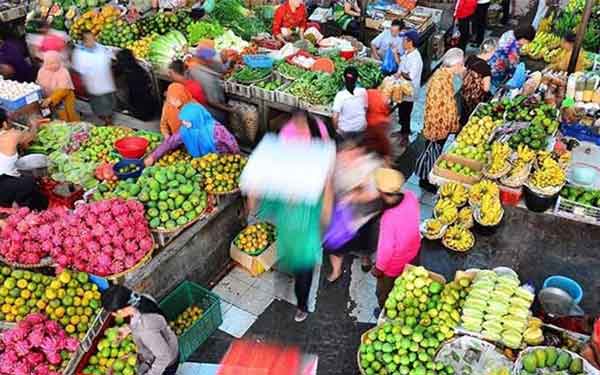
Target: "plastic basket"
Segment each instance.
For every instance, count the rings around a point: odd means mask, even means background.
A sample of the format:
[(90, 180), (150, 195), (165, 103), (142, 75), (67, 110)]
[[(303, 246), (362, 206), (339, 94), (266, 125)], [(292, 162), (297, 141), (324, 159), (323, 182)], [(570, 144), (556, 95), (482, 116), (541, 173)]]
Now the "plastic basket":
[(160, 302), (159, 306), (164, 313), (168, 321), (174, 320), (188, 307), (195, 305), (203, 309), (204, 312), (200, 319), (193, 323), (182, 335), (178, 337), (181, 363), (185, 362), (188, 357), (197, 350), (200, 345), (222, 324), (222, 317), (219, 297), (199, 285), (189, 281), (184, 281), (179, 286)]
[(10, 100), (2, 98), (0, 98), (0, 107), (10, 112), (16, 111), (25, 106), (32, 103), (39, 101), (42, 97), (41, 90), (38, 90), (20, 98), (14, 100)]
[(574, 280), (565, 276), (555, 275), (556, 276), (551, 276), (546, 279), (543, 284), (543, 289), (550, 287), (555, 287), (565, 291), (573, 298), (575, 304), (579, 304), (581, 302), (583, 295), (583, 291), (581, 286)]
[(272, 68), (274, 61), (271, 57), (264, 55), (244, 55), (243, 58), (244, 63), (248, 66), (252, 68)]
[(554, 214), (572, 220), (600, 226), (600, 208), (584, 204), (559, 196), (554, 210)]
[(299, 103), (299, 98), (285, 91), (289, 85), (290, 84), (286, 84), (275, 91), (275, 101), (278, 103), (294, 107), (298, 107)]

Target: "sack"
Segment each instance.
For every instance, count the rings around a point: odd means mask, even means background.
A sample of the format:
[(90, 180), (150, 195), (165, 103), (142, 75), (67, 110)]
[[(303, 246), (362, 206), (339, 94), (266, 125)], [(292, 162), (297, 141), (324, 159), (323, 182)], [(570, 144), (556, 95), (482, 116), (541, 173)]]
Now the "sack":
[(396, 73), (398, 69), (398, 65), (396, 61), (391, 47), (389, 47), (386, 51), (381, 67), (381, 70), (384, 76), (386, 76), (391, 75)]
[(335, 205), (330, 224), (325, 233), (323, 243), (325, 249), (334, 252), (339, 249), (356, 235), (357, 230), (353, 228), (351, 224), (352, 217), (351, 206), (337, 202)]
[(512, 77), (506, 84), (507, 87), (513, 89), (517, 88), (521, 88), (525, 82), (526, 78), (526, 68), (524, 63), (519, 63)]

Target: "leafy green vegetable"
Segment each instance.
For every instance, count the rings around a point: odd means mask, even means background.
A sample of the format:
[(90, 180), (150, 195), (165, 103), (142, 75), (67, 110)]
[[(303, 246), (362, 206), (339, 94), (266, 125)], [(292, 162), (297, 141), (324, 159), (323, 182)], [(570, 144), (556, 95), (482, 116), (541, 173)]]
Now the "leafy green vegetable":
[(287, 89), (289, 93), (300, 98), (306, 102), (315, 105), (327, 105), (332, 102), (335, 96), (341, 87), (341, 82), (333, 76), (327, 73), (311, 72), (306, 72), (303, 76), (295, 80)]
[(224, 28), (216, 21), (198, 21), (190, 24), (187, 28), (187, 38), (190, 43), (194, 45), (202, 39), (213, 39), (220, 35), (224, 33)]
[(264, 22), (259, 18), (251, 15), (250, 11), (244, 7), (240, 0), (220, 0), (215, 3), (215, 7), (211, 15), (213, 17), (219, 21), (222, 25), (230, 29), (245, 40), (249, 40), (256, 35), (268, 30)]
[(182, 33), (178, 31), (172, 31), (165, 35), (157, 38), (150, 44), (149, 61), (153, 64), (165, 68), (175, 59), (183, 57), (183, 56), (187, 50), (187, 41)]
[(295, 79), (300, 77), (306, 73), (306, 70), (289, 63), (285, 62), (281, 62), (283, 63), (278, 64), (276, 70), (282, 75), (287, 78), (291, 79)]
[(235, 72), (232, 77), (235, 81), (242, 83), (249, 83), (266, 78), (268, 76), (271, 74), (271, 69), (265, 69), (261, 68), (255, 69), (245, 66), (245, 67)]

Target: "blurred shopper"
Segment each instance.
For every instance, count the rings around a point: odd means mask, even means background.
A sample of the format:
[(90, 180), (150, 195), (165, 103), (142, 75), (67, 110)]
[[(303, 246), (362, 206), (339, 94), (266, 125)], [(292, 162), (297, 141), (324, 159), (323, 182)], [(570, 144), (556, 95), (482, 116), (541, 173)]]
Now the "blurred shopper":
[[(338, 280), (343, 272), (343, 258), (346, 253), (359, 253), (362, 257), (362, 267), (364, 272), (368, 272), (371, 268), (371, 261), (370, 257), (377, 245), (377, 230), (378, 216), (382, 208), (374, 178), (374, 171), (383, 166), (383, 160), (366, 148), (362, 138), (354, 138), (343, 142), (337, 155), (334, 176), (336, 210), (347, 210), (349, 217), (348, 223), (343, 223), (350, 234), (345, 241), (334, 246), (326, 244), (325, 249), (329, 256), (333, 271), (327, 276), (327, 280), (332, 283)], [(334, 215), (329, 229), (333, 230), (342, 223), (336, 223), (336, 216)]]
[(197, 102), (205, 106), (209, 104), (207, 100), (203, 89), (199, 82), (192, 79), (188, 79), (186, 70), (184, 62), (180, 60), (174, 60), (169, 66), (168, 75), (172, 82), (175, 82), (183, 84), (188, 92), (191, 94), (193, 99)]
[(415, 173), (420, 177), (420, 186), (427, 191), (435, 192), (437, 188), (429, 183), (428, 176), (436, 160), (441, 154), (446, 140), (451, 133), (456, 133), (459, 129), (459, 117), (453, 82), (456, 75), (461, 75), (464, 70), (464, 52), (457, 48), (452, 48), (444, 54), (442, 65), (432, 76), (429, 81), (425, 107), (425, 113), (423, 135), (426, 141), (426, 148), (417, 161)]
[(371, 43), (371, 57), (378, 60), (382, 60), (389, 48), (393, 50), (397, 56), (401, 56), (404, 54), (403, 43), (403, 38), (400, 34), (404, 26), (402, 20), (396, 19), (392, 21), (390, 29), (382, 31)]
[(37, 132), (38, 122), (33, 122), (30, 127), (29, 131), (23, 132), (12, 127), (8, 121), (6, 112), (0, 108), (0, 206), (6, 207), (10, 207), (15, 204), (24, 207), (28, 207), (33, 210), (45, 210), (48, 206), (48, 200), (39, 190), (34, 177), (22, 175), (17, 171), (15, 164), (19, 157), (18, 152), (19, 147), (25, 148), (30, 142), (34, 140)]
[(123, 49), (117, 53), (117, 63), (116, 67), (125, 84), (126, 98), (124, 98), (129, 112), (135, 117), (143, 121), (147, 121), (152, 120), (157, 113), (157, 109), (158, 103), (153, 94), (153, 86), (151, 78), (149, 74), (138, 62), (130, 49)]
[(520, 49), (534, 39), (535, 35), (535, 30), (531, 25), (527, 24), (521, 26), (514, 30), (506, 31), (501, 37), (498, 43), (496, 50), (488, 62), (491, 68), (492, 74), (492, 93), (503, 84), (505, 80), (513, 74), (520, 61)]
[(279, 137), (285, 140), (296, 141), (304, 141), (309, 142), (312, 138), (316, 139), (329, 140), (330, 138), (325, 124), (321, 120), (304, 110), (294, 112), (290, 121), (283, 126), (279, 134)]
[(98, 117), (107, 125), (112, 124), (115, 104), (115, 99), (114, 95), (116, 88), (113, 77), (112, 68), (112, 53), (110, 49), (96, 42), (94, 34), (87, 30), (83, 35), (83, 45), (77, 45), (73, 54), (72, 63), (75, 70), (80, 73), (89, 97), (90, 104), (93, 112)]
[(478, 104), (487, 100), (490, 96), (491, 84), (491, 69), (487, 62), (491, 57), (496, 49), (497, 43), (495, 39), (487, 39), (481, 44), (479, 54), (469, 56), (465, 62), (465, 72), (461, 92), (462, 108), (461, 117), (461, 125), (465, 125), (470, 115)]
[(376, 292), (380, 308), (383, 308), (385, 302), (394, 285), (394, 280), (401, 275), (406, 265), (417, 258), (421, 243), (419, 227), (420, 223), (420, 209), (418, 200), (413, 192), (409, 190), (402, 190), (405, 180), (401, 173), (393, 169), (380, 168), (375, 171), (375, 183), (383, 204), (383, 209), (378, 230), (378, 235), (376, 261), (372, 273), (377, 279)]
[(136, 346), (139, 361), (137, 374), (152, 375), (175, 375), (179, 364), (179, 349), (177, 337), (170, 327), (163, 313), (156, 302), (148, 296), (137, 293), (121, 285), (112, 285), (102, 296), (102, 307), (109, 312), (121, 317), (130, 319), (128, 326), (119, 329), (120, 339), (131, 334)]
[(63, 65), (63, 59), (59, 52), (53, 51), (48, 51), (43, 54), (44, 61), (42, 66), (38, 72), (37, 79), (37, 83), (42, 87), (45, 97), (40, 106), (48, 108), (49, 107), (55, 109), (59, 118), (64, 121), (69, 122), (79, 121), (80, 119), (75, 107), (76, 98), (75, 97), (74, 88), (69, 71)]
[(344, 139), (363, 134), (366, 127), (366, 113), (368, 106), (368, 98), (367, 91), (361, 87), (357, 87), (358, 77), (358, 71), (354, 66), (349, 66), (344, 71), (344, 88), (336, 94), (332, 108), (333, 114), (332, 121), (337, 133), (340, 138)]
[(412, 95), (404, 97), (402, 101), (398, 106), (398, 119), (401, 126), (401, 146), (406, 146), (409, 142), (409, 137), (411, 133), (411, 117), (415, 99), (418, 98), (421, 84), (421, 80), (423, 68), (423, 61), (420, 53), (416, 47), (417, 42), (419, 39), (419, 34), (416, 30), (412, 29), (403, 33), (403, 47), (405, 52), (400, 61), (397, 75), (398, 75), (410, 81), (412, 85)]
[(150, 166), (157, 160), (167, 153), (180, 147), (183, 145), (189, 154), (194, 158), (201, 157), (209, 153), (235, 154), (239, 153), (239, 147), (235, 138), (224, 126), (214, 119), (210, 113), (200, 104), (193, 102), (189, 102), (182, 107), (178, 114), (181, 125), (178, 130), (165, 139), (144, 161), (146, 166)]
[(471, 24), (471, 20), (476, 10), (477, 6), (477, 0), (457, 0), (455, 8), (454, 17), (456, 23), (457, 23), (460, 34), (460, 37), (458, 47), (464, 51), (471, 37), (471, 32), (470, 28)]
[(0, 31), (0, 76), (4, 77), (4, 79), (9, 79), (21, 82), (33, 82), (35, 78), (33, 69), (27, 58), (25, 48), (16, 40), (8, 37), (8, 31)]
[(181, 125), (181, 121), (179, 118), (179, 112), (182, 107), (188, 103), (193, 102), (193, 98), (182, 83), (173, 83), (169, 85), (165, 94), (165, 98), (160, 123), (160, 131), (165, 139), (174, 134), (177, 133)]

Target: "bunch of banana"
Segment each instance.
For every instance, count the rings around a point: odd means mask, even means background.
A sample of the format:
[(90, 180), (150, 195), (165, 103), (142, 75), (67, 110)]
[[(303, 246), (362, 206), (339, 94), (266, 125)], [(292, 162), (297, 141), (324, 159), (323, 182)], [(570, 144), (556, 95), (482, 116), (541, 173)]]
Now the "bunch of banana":
[(473, 220), (473, 213), (472, 208), (468, 207), (464, 207), (459, 210), (458, 215), (458, 224), (459, 224), (467, 228), (472, 226)]
[(535, 170), (530, 179), (530, 184), (538, 188), (560, 187), (566, 182), (566, 174), (557, 161), (550, 157), (546, 157), (539, 165), (539, 168)]
[(486, 195), (490, 195), (495, 197), (499, 197), (499, 189), (496, 183), (492, 181), (488, 180), (481, 180), (481, 181), (473, 185), (470, 190), (469, 195), (469, 202), (472, 204), (480, 204), (482, 197)]
[(544, 341), (544, 337), (542, 329), (543, 322), (538, 318), (533, 317), (529, 317), (527, 324), (527, 328), (523, 334), (523, 338), (526, 343), (531, 346), (540, 345)]
[(560, 57), (562, 53), (566, 51), (562, 48), (558, 48), (553, 50), (552, 50), (545, 54), (544, 54), (543, 58), (546, 63), (553, 63), (556, 59)]
[(491, 147), (491, 151), (490, 156), (488, 163), (487, 168), (488, 173), (494, 175), (504, 170), (509, 162), (508, 160), (512, 152), (512, 150), (508, 144), (504, 142), (494, 142)]
[(452, 250), (461, 252), (465, 252), (471, 249), (475, 242), (475, 238), (472, 232), (460, 225), (451, 225), (446, 232), (442, 240), (443, 245)]
[(535, 152), (531, 149), (525, 144), (519, 144), (517, 148), (517, 152), (516, 153), (517, 157), (513, 164), (511, 171), (509, 172), (509, 176), (513, 177), (520, 174), (523, 170), (525, 168), (532, 162), (535, 156)]
[(458, 210), (455, 204), (449, 199), (445, 198), (446, 199), (439, 199), (434, 207), (434, 212), (435, 216), (442, 224), (446, 225), (455, 222), (458, 217)]
[(467, 202), (468, 197), (467, 190), (462, 184), (454, 182), (450, 182), (441, 186), (439, 191), (441, 198), (448, 198), (454, 205), (459, 207), (463, 205)]
[(433, 219), (433, 218), (425, 221), (425, 236), (431, 238), (439, 236), (444, 227), (444, 224), (438, 219)]
[(498, 197), (489, 195), (484, 195), (481, 200), (481, 203), (479, 209), (478, 222), (484, 225), (493, 225), (497, 224), (500, 220), (502, 216), (503, 210), (501, 203)]
[(560, 155), (558, 160), (559, 166), (560, 164), (561, 168), (565, 169), (569, 166), (572, 156), (570, 151), (566, 151)]
[(533, 41), (524, 46), (522, 50), (523, 53), (527, 54), (533, 58), (538, 59), (542, 58), (551, 51), (559, 48), (561, 42), (560, 37), (549, 32), (539, 31), (536, 35)]
[(552, 153), (550, 151), (544, 150), (539, 150), (538, 152), (537, 150), (536, 159), (538, 164), (541, 165), (544, 161), (545, 159), (550, 158), (552, 157)]
[(551, 12), (551, 14), (543, 19), (540, 23), (538, 29), (538, 33), (543, 32), (547, 33), (551, 31), (554, 18), (554, 12)]

